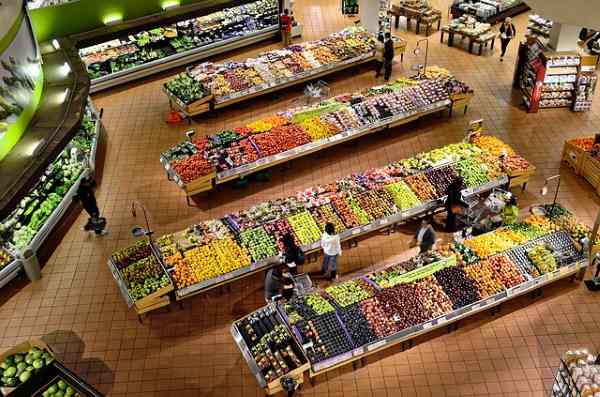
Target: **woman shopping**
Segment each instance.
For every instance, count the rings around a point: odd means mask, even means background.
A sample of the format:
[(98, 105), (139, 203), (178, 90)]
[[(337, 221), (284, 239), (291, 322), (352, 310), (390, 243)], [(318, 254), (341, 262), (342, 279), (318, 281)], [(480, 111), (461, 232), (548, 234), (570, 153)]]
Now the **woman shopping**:
[(339, 235), (335, 234), (335, 226), (331, 223), (327, 223), (324, 228), (325, 230), (321, 238), (321, 244), (324, 254), (322, 269), (322, 274), (325, 275), (331, 267), (328, 279), (333, 281), (337, 275), (337, 257), (342, 255), (340, 239)]
[(516, 33), (516, 29), (510, 17), (507, 17), (500, 28), (501, 51), (501, 55), (500, 60), (502, 62), (508, 46), (511, 40), (515, 37)]

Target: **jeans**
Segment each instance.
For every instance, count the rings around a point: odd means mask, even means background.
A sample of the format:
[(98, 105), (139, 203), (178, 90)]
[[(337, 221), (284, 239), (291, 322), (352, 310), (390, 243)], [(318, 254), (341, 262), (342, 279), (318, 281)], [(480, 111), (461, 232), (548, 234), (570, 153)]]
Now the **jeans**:
[(337, 255), (330, 256), (325, 254), (323, 260), (322, 268), (322, 272), (323, 274), (327, 272), (329, 264), (331, 264), (331, 271), (336, 273), (337, 269)]

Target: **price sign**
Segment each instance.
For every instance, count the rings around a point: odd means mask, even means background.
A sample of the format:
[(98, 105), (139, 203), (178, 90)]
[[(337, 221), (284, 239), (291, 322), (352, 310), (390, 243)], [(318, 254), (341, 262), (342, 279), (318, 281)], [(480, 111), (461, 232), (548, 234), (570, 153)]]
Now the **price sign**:
[(425, 330), (430, 328), (434, 325), (430, 322), (426, 322), (428, 323), (424, 323), (422, 327), (424, 331)]
[(361, 231), (361, 229), (359, 228), (355, 228), (357, 229), (352, 230), (351, 234), (354, 235), (356, 235), (360, 233)]
[(385, 225), (389, 222), (388, 221), (387, 219), (384, 219), (379, 221), (379, 225)]

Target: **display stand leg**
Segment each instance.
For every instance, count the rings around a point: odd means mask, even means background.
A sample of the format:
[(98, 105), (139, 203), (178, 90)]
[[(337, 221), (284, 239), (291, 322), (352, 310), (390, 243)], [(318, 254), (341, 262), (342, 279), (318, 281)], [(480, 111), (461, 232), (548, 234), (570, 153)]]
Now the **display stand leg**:
[(438, 19), (437, 28), (438, 32), (441, 28), (441, 19), (442, 18)]
[(526, 182), (522, 184), (522, 189), (523, 193), (525, 191), (527, 186), (527, 182)]
[(453, 110), (453, 106), (452, 103), (449, 107), (449, 118), (453, 117), (452, 116)]
[(416, 22), (416, 34), (418, 35), (420, 32), (420, 19), (417, 19)]
[(360, 360), (362, 366), (366, 366), (367, 364), (367, 359), (366, 357), (362, 357)]
[(444, 31), (442, 31), (440, 37), (440, 43), (443, 43), (444, 33)]
[(138, 322), (141, 324), (143, 324), (144, 315), (142, 314), (140, 314), (136, 317), (138, 317)]
[(490, 48), (492, 51), (493, 52), (495, 42), (495, 38), (493, 38), (491, 42), (491, 48)]
[(399, 15), (395, 15), (395, 28), (398, 29), (399, 27)]
[(314, 387), (316, 383), (316, 378), (314, 377), (309, 377), (309, 381), (311, 385), (312, 386)]
[(403, 62), (404, 56), (404, 52), (402, 52), (401, 55), (401, 64)]
[(447, 332), (450, 333), (454, 332), (454, 331), (458, 330), (458, 322), (456, 322), (449, 324), (447, 327)]

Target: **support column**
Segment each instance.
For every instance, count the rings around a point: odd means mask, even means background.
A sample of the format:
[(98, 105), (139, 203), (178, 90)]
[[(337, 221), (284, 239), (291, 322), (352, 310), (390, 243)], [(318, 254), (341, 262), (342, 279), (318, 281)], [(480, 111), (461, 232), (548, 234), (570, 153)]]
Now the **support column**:
[(359, 8), (360, 24), (366, 29), (370, 32), (377, 35), (379, 30), (379, 0), (359, 0)]
[(578, 44), (579, 34), (581, 27), (573, 25), (563, 24), (556, 22), (554, 22), (550, 32), (549, 43), (548, 42), (549, 47), (556, 51), (572, 51), (577, 49)]

